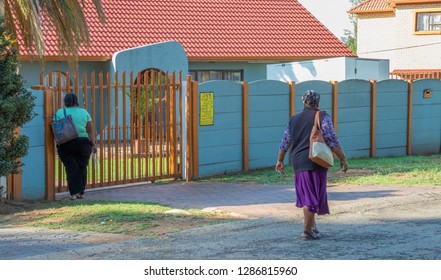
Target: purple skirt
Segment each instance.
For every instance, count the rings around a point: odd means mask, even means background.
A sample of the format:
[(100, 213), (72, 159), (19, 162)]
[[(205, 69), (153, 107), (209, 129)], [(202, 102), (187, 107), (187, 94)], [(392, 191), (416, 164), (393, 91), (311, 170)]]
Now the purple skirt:
[(310, 212), (317, 213), (318, 215), (322, 215), (329, 214), (329, 210), (327, 198), (327, 192), (326, 188), (327, 182), (327, 171), (303, 171), (295, 173), (294, 177), (294, 181), (296, 193), (296, 207), (303, 208), (301, 207), (307, 206)]

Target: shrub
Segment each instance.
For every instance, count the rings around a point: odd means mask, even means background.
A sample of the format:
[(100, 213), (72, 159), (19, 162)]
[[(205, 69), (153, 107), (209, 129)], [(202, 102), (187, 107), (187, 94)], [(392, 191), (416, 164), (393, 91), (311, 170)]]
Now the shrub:
[(0, 16), (0, 177), (19, 172), (19, 168), (21, 165), (20, 158), (26, 155), (28, 151), (29, 141), (28, 137), (16, 135), (15, 130), (31, 120), (34, 116), (33, 110), (34, 106), (34, 98), (31, 93), (24, 88), (22, 76), (18, 73), (18, 60), (17, 51), (14, 45), (15, 41), (6, 32), (4, 16)]

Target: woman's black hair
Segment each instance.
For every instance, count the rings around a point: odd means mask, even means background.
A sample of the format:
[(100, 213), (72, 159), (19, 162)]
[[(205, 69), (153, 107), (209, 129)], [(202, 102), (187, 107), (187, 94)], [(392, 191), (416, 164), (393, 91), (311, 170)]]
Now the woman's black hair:
[(79, 105), (77, 96), (73, 93), (69, 93), (65, 95), (64, 99), (64, 103), (65, 107), (78, 107)]

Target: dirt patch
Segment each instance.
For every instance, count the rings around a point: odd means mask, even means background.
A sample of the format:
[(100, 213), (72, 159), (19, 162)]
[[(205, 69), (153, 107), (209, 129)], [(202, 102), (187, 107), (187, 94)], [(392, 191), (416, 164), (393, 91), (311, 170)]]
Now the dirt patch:
[(86, 237), (82, 238), (81, 241), (87, 243), (105, 243), (122, 242), (124, 241), (138, 238), (139, 237), (120, 234), (114, 234), (96, 233), (92, 232), (94, 233), (88, 233)]
[(23, 202), (8, 201), (4, 200), (0, 200), (0, 215), (5, 215), (17, 213), (30, 210), (32, 207), (29, 203)]
[[(169, 214), (158, 214), (155, 218), (148, 221), (144, 220), (124, 221), (107, 221), (102, 223), (112, 224), (116, 225), (110, 230), (106, 228), (103, 232), (95, 224), (90, 224), (90, 228), (86, 238), (82, 241), (90, 243), (101, 242), (116, 242), (129, 239), (144, 237), (162, 238), (166, 237), (171, 233), (198, 227), (238, 220), (241, 219), (227, 212), (215, 212), (205, 216), (201, 215)], [(38, 204), (25, 202), (15, 202), (7, 201), (0, 204), (0, 224), (3, 226), (11, 226), (19, 228), (30, 227), (38, 228), (41, 227), (55, 227), (52, 225), (60, 225), (64, 222), (65, 216), (54, 215), (54, 208), (42, 209)], [(56, 226), (57, 230), (73, 231), (69, 228), (60, 228)], [(34, 226), (37, 220), (39, 225)]]
[(401, 173), (393, 173), (395, 174), (390, 174), (390, 176), (392, 176), (396, 178), (407, 179), (411, 178), (415, 178), (416, 176), (415, 174)]
[(176, 217), (172, 216), (166, 216), (159, 219), (150, 224), (144, 228), (137, 228), (132, 225), (123, 225), (123, 227), (132, 228), (128, 234), (132, 236), (139, 236), (159, 238), (167, 237), (171, 233), (189, 229), (194, 228), (225, 222), (231, 221), (233, 219), (230, 217), (226, 217), (222, 219), (216, 218), (217, 219), (207, 218), (195, 218), (183, 216)]
[[(355, 176), (353, 177), (360, 176), (371, 175), (375, 173), (373, 170), (365, 169), (350, 169), (352, 168), (348, 169), (345, 176)], [(328, 172), (328, 176), (341, 176), (342, 174), (340, 170), (329, 170)]]

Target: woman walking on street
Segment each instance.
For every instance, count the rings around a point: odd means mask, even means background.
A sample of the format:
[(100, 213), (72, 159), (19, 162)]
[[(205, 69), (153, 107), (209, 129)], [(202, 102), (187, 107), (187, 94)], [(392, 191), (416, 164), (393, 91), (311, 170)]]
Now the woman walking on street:
[[(67, 181), (71, 200), (80, 199), (84, 199), (84, 193), (87, 180), (87, 166), (92, 152), (96, 154), (95, 139), (95, 135), (91, 115), (84, 109), (79, 107), (78, 99), (76, 95), (71, 93), (65, 95), (64, 100), (64, 104), (67, 115), (71, 115), (74, 124), (78, 132), (79, 137), (61, 145), (57, 145), (57, 151), (60, 158), (64, 165), (67, 176)], [(57, 119), (60, 119), (64, 117), (64, 108), (57, 110), (56, 115)]]
[[(322, 215), (329, 214), (326, 185), (327, 186), (327, 169), (316, 164), (309, 159), (310, 134), (313, 126), (316, 113), (319, 109), (320, 93), (308, 89), (303, 96), (304, 110), (292, 116), (286, 128), (280, 144), (277, 163), (275, 168), (278, 173), (283, 172), (285, 155), (291, 145), (290, 155), (294, 173), (294, 181), (296, 193), (296, 207), (303, 208), (304, 218), (304, 228), (301, 236), (303, 240), (314, 240), (320, 238), (320, 234), (315, 223), (315, 214)], [(337, 156), (340, 160), (342, 172), (346, 172), (348, 168), (344, 153), (336, 136), (330, 116), (325, 112), (320, 112), (320, 123), (323, 135), (326, 143)]]

